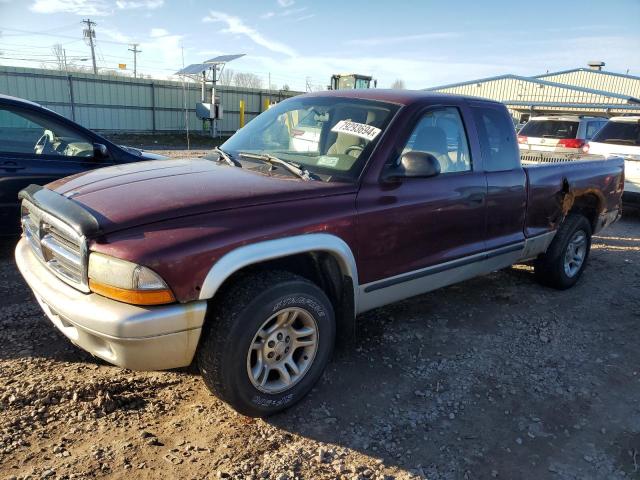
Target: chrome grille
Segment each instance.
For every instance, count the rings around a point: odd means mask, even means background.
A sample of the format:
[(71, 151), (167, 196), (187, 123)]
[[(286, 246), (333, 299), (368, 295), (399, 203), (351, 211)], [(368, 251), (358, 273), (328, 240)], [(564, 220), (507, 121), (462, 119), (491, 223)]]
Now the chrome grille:
[(22, 213), (21, 218), (23, 233), (35, 255), (44, 263), (46, 267), (62, 280), (80, 291), (88, 292), (87, 267), (87, 252), (85, 239), (74, 231), (70, 226), (25, 200), (22, 205)]

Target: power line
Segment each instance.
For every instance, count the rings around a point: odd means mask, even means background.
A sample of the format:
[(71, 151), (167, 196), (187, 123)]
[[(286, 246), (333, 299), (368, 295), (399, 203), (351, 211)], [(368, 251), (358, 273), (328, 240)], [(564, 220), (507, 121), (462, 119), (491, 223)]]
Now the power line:
[[(3, 36), (15, 36), (36, 35), (40, 35), (53, 37), (60, 38), (66, 38), (75, 40), (79, 40), (77, 38), (69, 35), (57, 34), (51, 34), (44, 32), (40, 32), (23, 30), (17, 29), (7, 28), (0, 26), (0, 31), (5, 30), (18, 32), (22, 33), (20, 35), (8, 34), (9, 35), (3, 34)], [(106, 43), (118, 45), (128, 45), (127, 43), (107, 40), (101, 40), (101, 43)]]
[[(24, 44), (6, 43), (1, 44), (10, 47), (25, 47), (31, 49), (50, 49), (51, 47), (47, 45), (40, 45)], [(81, 39), (77, 39), (71, 41), (60, 43), (60, 45), (68, 45), (68, 44), (82, 41)]]

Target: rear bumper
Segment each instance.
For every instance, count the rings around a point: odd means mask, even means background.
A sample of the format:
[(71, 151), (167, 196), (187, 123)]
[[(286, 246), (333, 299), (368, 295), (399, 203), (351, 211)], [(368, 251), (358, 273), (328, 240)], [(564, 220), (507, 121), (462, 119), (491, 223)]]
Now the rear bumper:
[(120, 367), (136, 370), (160, 370), (188, 366), (192, 361), (200, 335), (206, 312), (206, 301), (197, 301), (186, 304), (146, 307), (126, 304), (94, 294), (85, 294), (67, 285), (50, 272), (34, 255), (25, 240), (21, 239), (16, 248), (15, 256), (18, 267), (45, 313), (56, 327), (75, 344), (93, 355)]
[(617, 221), (621, 216), (622, 212), (620, 208), (618, 208), (599, 215), (593, 233), (598, 233)]

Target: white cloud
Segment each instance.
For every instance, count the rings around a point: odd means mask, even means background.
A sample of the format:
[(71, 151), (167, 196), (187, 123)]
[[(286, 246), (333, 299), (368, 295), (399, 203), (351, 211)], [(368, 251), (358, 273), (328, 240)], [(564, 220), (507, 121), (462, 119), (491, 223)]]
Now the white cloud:
[(183, 35), (173, 34), (163, 28), (152, 28), (149, 33), (150, 40), (141, 42), (140, 48), (143, 52), (143, 57), (150, 59), (160, 59), (159, 65), (162, 64), (172, 68), (182, 65), (182, 53)]
[(69, 13), (77, 15), (96, 16), (103, 16), (110, 15), (112, 11), (108, 4), (102, 0), (35, 0), (28, 8), (35, 13), (47, 14), (60, 13)]
[(164, 0), (116, 0), (116, 6), (120, 9), (138, 9), (142, 8), (151, 10), (156, 9), (164, 5)]
[(160, 28), (152, 28), (150, 31), (150, 37), (155, 38), (163, 37), (169, 35), (169, 33), (166, 29)]
[(288, 7), (294, 4), (295, 2), (295, 0), (277, 0), (278, 4), (282, 7)]
[(99, 30), (100, 35), (104, 35), (113, 40), (117, 42), (126, 43), (130, 43), (134, 40), (129, 36), (124, 34), (116, 29), (108, 28), (101, 26)]
[[(301, 7), (299, 8), (286, 8), (278, 12), (269, 11), (261, 15), (261, 18), (266, 19), (277, 17), (292, 17), (297, 15), (302, 14), (307, 11), (308, 7)], [(309, 14), (295, 19), (295, 21), (299, 21), (304, 19), (311, 18), (315, 16), (315, 14)]]
[(346, 42), (346, 44), (356, 46), (373, 46), (388, 45), (409, 42), (413, 41), (428, 40), (449, 39), (461, 37), (463, 35), (458, 32), (435, 32), (431, 33), (425, 33), (409, 35), (388, 37), (376, 37), (350, 40)]
[(305, 12), (307, 9), (307, 7), (303, 7), (299, 8), (294, 8), (283, 10), (279, 15), (284, 17), (294, 15), (296, 14)]
[(299, 17), (294, 20), (297, 22), (307, 20), (312, 18), (316, 16), (316, 14), (308, 14)]
[(215, 22), (224, 23), (227, 25), (221, 32), (246, 36), (255, 43), (271, 51), (284, 54), (288, 56), (293, 57), (297, 55), (296, 51), (286, 44), (273, 40), (269, 39), (253, 28), (245, 24), (241, 18), (229, 15), (222, 12), (210, 11), (208, 16), (203, 18), (203, 22)]

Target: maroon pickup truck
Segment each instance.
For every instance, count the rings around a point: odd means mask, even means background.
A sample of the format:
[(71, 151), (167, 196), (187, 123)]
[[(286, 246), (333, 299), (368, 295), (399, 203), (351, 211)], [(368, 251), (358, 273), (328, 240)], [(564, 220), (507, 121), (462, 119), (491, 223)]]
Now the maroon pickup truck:
[(315, 93), (291, 98), (264, 112), (207, 157), (194, 160), (168, 160), (114, 166), (69, 177), (43, 187), (31, 186), (21, 192), (23, 236), (16, 249), (17, 265), (49, 318), (74, 344), (109, 362), (129, 369), (166, 369), (187, 366), (195, 359), (210, 391), (245, 415), (265, 416), (288, 407), (303, 397), (321, 377), (336, 340), (350, 337), (356, 314), (521, 262), (532, 261), (539, 281), (560, 290), (573, 286), (585, 269), (592, 235), (618, 218), (625, 174), (622, 159), (592, 159), (564, 164), (521, 166), (512, 120), (503, 104), (480, 99), (405, 91), (359, 90)]

